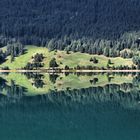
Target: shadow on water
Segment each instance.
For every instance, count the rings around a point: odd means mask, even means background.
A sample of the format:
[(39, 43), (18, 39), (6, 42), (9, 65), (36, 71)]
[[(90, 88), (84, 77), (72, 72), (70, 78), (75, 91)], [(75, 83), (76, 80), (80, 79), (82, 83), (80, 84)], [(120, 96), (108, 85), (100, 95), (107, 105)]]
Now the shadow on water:
[[(40, 140), (44, 139), (51, 140), (78, 140), (93, 140), (91, 139), (100, 140), (122, 140), (136, 140), (140, 138), (139, 132), (140, 126), (140, 106), (139, 104), (140, 100), (139, 75), (137, 74), (133, 75), (129, 74), (123, 77), (125, 82), (118, 81), (119, 77), (116, 80), (117, 75), (102, 75), (98, 74), (94, 75), (77, 76), (69, 74), (69, 76), (59, 75), (55, 75), (55, 77), (49, 75), (41, 74), (32, 74), (25, 75), (20, 76), (26, 76), (23, 78), (25, 81), (25, 77), (30, 81), (35, 90), (39, 89), (40, 92), (43, 87), (46, 91), (45, 85), (49, 86), (50, 91), (45, 94), (33, 96), (26, 94), (30, 91), (28, 86), (27, 88), (24, 80), (22, 87), (20, 84), (20, 79), (16, 81), (14, 79), (15, 75), (0, 76), (0, 90), (1, 94), (0, 99), (0, 133), (1, 139), (6, 140), (14, 140), (18, 139), (23, 140), (27, 139), (34, 140)], [(49, 84), (49, 80), (52, 85), (56, 86), (58, 82), (62, 82), (68, 85), (69, 88), (63, 88), (60, 90), (53, 89)], [(77, 84), (75, 87), (75, 83), (80, 79), (85, 84), (83, 84), (86, 88), (82, 88)], [(43, 82), (42, 86), (35, 86), (36, 80), (39, 84)], [(126, 81), (125, 77), (129, 77), (130, 81)], [(70, 84), (67, 82), (71, 81)], [(80, 81), (80, 86), (82, 83)], [(119, 84), (115, 83), (118, 82)]]

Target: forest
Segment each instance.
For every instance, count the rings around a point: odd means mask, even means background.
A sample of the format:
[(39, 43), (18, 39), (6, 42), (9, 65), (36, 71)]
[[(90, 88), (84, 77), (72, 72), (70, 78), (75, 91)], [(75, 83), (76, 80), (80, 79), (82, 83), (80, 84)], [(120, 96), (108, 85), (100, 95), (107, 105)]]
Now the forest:
[[(65, 50), (68, 54), (69, 51), (85, 53), (103, 55), (109, 57), (115, 57), (132, 58), (137, 55), (139, 55), (135, 52), (140, 50), (140, 15), (139, 17), (140, 9), (140, 0), (58, 0), (29, 0), (0, 0), (0, 48), (7, 46), (8, 50), (6, 52), (0, 49), (0, 63), (4, 62), (7, 56), (11, 55), (11, 62), (14, 61), (14, 57), (18, 57), (18, 56), (23, 54), (23, 45), (33, 45), (46, 47), (50, 50)], [(139, 63), (139, 58), (135, 57), (134, 60), (135, 63)]]
[(1, 0), (0, 3), (0, 34), (4, 40), (0, 44), (5, 43), (5, 40), (9, 38), (14, 38), (19, 39), (22, 43), (27, 44), (41, 45), (44, 46), (48, 43), (48, 41), (52, 39), (57, 40), (62, 40), (66, 37), (72, 40), (84, 38), (95, 40), (97, 39), (101, 40), (102, 39), (112, 40), (120, 38), (124, 33), (134, 31), (138, 31), (140, 28), (140, 15), (139, 17), (140, 9), (140, 0), (58, 0), (13, 0)]

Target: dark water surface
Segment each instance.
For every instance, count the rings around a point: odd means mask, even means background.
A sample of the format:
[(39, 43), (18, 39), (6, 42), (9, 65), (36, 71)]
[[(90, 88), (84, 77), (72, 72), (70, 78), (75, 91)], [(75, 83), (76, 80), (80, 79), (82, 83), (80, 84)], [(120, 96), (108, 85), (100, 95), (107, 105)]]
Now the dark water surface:
[(140, 139), (140, 113), (139, 96), (140, 92), (139, 87), (139, 81), (138, 76), (133, 76), (132, 83), (131, 81), (119, 84), (119, 85), (108, 82), (103, 86), (97, 83), (87, 88), (81, 89), (83, 88), (68, 90), (70, 89), (57, 91), (50, 90), (49, 94), (37, 95), (33, 96), (26, 94), (29, 92), (26, 87), (22, 87), (16, 84), (16, 80), (9, 85), (8, 80), (11, 76), (7, 77), (2, 75), (2, 79), (0, 81), (1, 86), (0, 107), (0, 136), (2, 140), (68, 140), (136, 140)]

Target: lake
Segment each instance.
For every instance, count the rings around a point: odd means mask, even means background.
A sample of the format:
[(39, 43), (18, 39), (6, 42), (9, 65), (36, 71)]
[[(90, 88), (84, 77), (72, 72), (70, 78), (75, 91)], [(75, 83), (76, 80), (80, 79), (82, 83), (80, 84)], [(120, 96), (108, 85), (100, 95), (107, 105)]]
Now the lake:
[(123, 140), (136, 140), (140, 139), (139, 129), (140, 131), (140, 77), (139, 73), (117, 73), (119, 74), (111, 73), (67, 73), (63, 74), (31, 73), (0, 73), (0, 135), (2, 140), (45, 140), (43, 139), (52, 140)]

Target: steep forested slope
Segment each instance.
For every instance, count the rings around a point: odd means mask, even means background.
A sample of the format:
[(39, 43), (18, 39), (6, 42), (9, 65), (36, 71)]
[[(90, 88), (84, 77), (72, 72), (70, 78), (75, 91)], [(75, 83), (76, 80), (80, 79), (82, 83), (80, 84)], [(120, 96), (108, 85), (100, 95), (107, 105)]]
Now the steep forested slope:
[(120, 37), (120, 35), (127, 31), (136, 31), (140, 29), (140, 0), (38, 0), (0, 0), (0, 34), (9, 37), (19, 38), (27, 44), (37, 43), (41, 40), (56, 38), (60, 38), (65, 36), (69, 36), (73, 38), (89, 37), (95, 39), (99, 38), (102, 39), (112, 39)]

